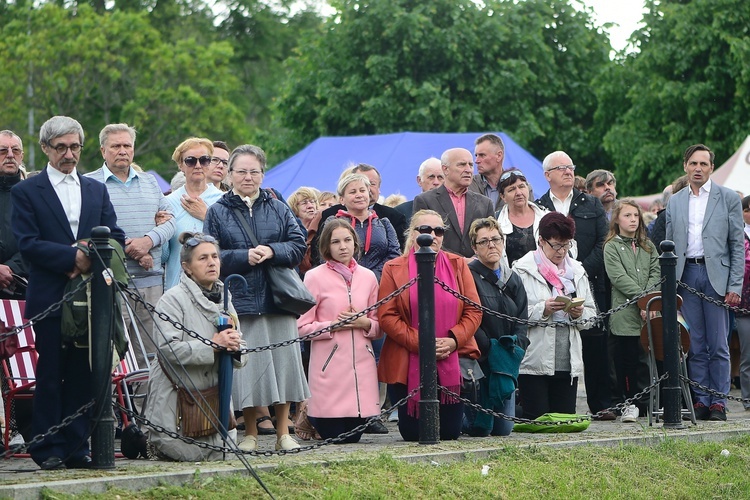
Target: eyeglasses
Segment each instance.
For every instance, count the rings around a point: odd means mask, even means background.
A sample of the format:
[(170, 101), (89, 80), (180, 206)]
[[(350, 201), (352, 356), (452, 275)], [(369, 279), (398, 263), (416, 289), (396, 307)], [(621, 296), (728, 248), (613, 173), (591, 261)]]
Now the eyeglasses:
[(524, 181), (526, 181), (526, 179), (524, 175), (520, 172), (515, 170), (511, 170), (504, 173), (500, 178), (500, 182), (513, 178), (513, 177), (518, 178)]
[(303, 200), (297, 203), (298, 206), (311, 205), (317, 205), (317, 203), (315, 200), (309, 199), (305, 199), (307, 200)]
[(563, 170), (561, 171), (569, 170), (573, 173), (576, 169), (576, 165), (572, 164), (570, 165), (562, 165), (554, 167), (551, 168), (546, 171), (549, 172), (557, 170)]
[(47, 141), (47, 145), (51, 148), (55, 150), (58, 154), (63, 155), (70, 149), (71, 153), (76, 154), (84, 147), (80, 144), (76, 143), (69, 145), (61, 144), (53, 145)]
[(212, 236), (201, 233), (196, 233), (194, 236), (185, 241), (184, 246), (191, 248), (195, 247), (202, 243), (215, 243), (216, 239)]
[(500, 247), (504, 241), (502, 237), (494, 237), (490, 239), (485, 239), (478, 241), (476, 241), (475, 245), (479, 247), (483, 247), (487, 246), (491, 243), (492, 245), (496, 247)]
[(186, 157), (182, 160), (187, 167), (192, 168), (196, 167), (197, 164), (200, 163), (201, 167), (207, 167), (211, 163), (212, 159), (209, 155), (203, 155), (198, 158), (191, 156)]
[(212, 165), (218, 166), (220, 164), (224, 167), (222, 168), (227, 168), (228, 164), (228, 160), (226, 160), (216, 157), (211, 157), (210, 161)]
[(19, 156), (23, 154), (23, 150), (17, 147), (12, 147), (14, 148), (0, 148), (0, 156), (6, 156), (10, 151), (15, 156)]
[(421, 234), (427, 234), (434, 233), (438, 237), (442, 237), (445, 232), (445, 227), (440, 226), (434, 227), (427, 225), (421, 225), (414, 228), (414, 229)]
[(259, 170), (232, 170), (231, 172), (235, 173), (237, 175), (242, 178), (243, 178), (249, 175), (255, 178), (260, 176), (264, 173), (263, 172)]
[(570, 242), (563, 244), (554, 244), (547, 240), (543, 238), (543, 242), (544, 240), (555, 252), (559, 252), (561, 250), (568, 251), (571, 247), (572, 249), (572, 243)]

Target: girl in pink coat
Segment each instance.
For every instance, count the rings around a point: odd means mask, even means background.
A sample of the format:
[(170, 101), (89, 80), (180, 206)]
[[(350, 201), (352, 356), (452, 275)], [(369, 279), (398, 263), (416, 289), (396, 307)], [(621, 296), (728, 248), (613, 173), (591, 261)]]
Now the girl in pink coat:
[[(371, 340), (381, 337), (376, 311), (372, 311), (335, 331), (312, 338), (309, 368), (309, 387), (312, 395), (308, 402), (308, 418), (323, 439), (335, 437), (364, 423), (366, 419), (379, 414), (380, 406), (376, 363)], [(303, 336), (352, 316), (375, 303), (378, 295), (378, 282), (373, 272), (357, 264), (354, 256), (358, 254), (359, 245), (356, 233), (346, 220), (334, 219), (325, 225), (319, 239), (319, 250), (326, 263), (307, 272), (303, 281), (318, 302), (314, 307), (298, 319), (299, 335)], [(346, 443), (357, 443), (361, 437), (361, 432), (342, 441)]]

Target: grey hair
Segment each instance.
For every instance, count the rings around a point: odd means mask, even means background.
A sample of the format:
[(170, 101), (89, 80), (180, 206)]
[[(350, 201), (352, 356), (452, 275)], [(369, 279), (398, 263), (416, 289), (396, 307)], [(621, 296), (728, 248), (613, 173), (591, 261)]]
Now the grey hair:
[(602, 169), (598, 169), (590, 172), (587, 176), (585, 180), (586, 185), (586, 189), (589, 193), (593, 188), (595, 183), (600, 182), (606, 182), (610, 180), (610, 179), (616, 183), (616, 179), (612, 172)]
[(135, 143), (136, 137), (136, 129), (132, 127), (125, 123), (121, 123), (117, 124), (109, 124), (104, 127), (99, 134), (100, 147), (104, 147), (110, 135), (116, 133), (127, 132), (130, 136), (133, 143)]
[(209, 242), (202, 239), (207, 236), (214, 238), (210, 234), (206, 234), (201, 232), (182, 232), (178, 237), (178, 241), (181, 245), (180, 252), (180, 263), (185, 262), (189, 263), (192, 262), (194, 252), (198, 245), (192, 246), (186, 245), (186, 243), (189, 239), (194, 238), (198, 239), (200, 243), (206, 242), (207, 243), (212, 243), (215, 247), (217, 251), (220, 251), (220, 246), (216, 240)]
[(546, 156), (543, 161), (542, 165), (545, 172), (548, 171), (551, 166), (552, 160), (556, 157), (563, 154), (567, 154), (563, 151), (558, 150), (551, 153)]
[(337, 194), (341, 197), (349, 184), (353, 182), (359, 181), (363, 182), (365, 186), (369, 189), (370, 181), (365, 175), (357, 173), (352, 173), (346, 175), (341, 178), (338, 184), (337, 189)]
[(434, 157), (430, 157), (421, 163), (419, 168), (418, 175), (419, 177), (423, 177), (425, 169), (426, 169), (430, 162), (437, 162), (442, 163), (440, 159)]
[(17, 135), (17, 134), (10, 130), (0, 130), (0, 136), (7, 136), (16, 139), (21, 145), (21, 149), (23, 149), (23, 143), (21, 137)]
[(80, 123), (75, 119), (65, 116), (54, 116), (46, 121), (40, 128), (39, 137), (39, 141), (40, 145), (48, 145), (51, 140), (55, 138), (70, 134), (78, 134), (80, 143), (84, 144), (84, 132)]
[(239, 156), (249, 155), (256, 157), (261, 166), (261, 170), (265, 172), (267, 163), (266, 154), (260, 147), (248, 144), (244, 144), (236, 147), (231, 153), (228, 162), (228, 170), (233, 172), (233, 167), (236, 160)]

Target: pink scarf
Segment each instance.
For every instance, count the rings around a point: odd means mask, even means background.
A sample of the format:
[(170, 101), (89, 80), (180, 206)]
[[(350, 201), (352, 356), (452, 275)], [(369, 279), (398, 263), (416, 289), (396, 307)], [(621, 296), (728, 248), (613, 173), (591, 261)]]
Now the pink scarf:
[[(559, 267), (549, 260), (540, 247), (534, 251), (534, 257), (539, 271), (542, 276), (554, 289), (552, 293), (552, 298), (561, 295), (570, 295), (575, 292), (574, 273), (574, 269), (571, 261), (571, 257), (567, 254), (560, 267)], [(564, 320), (568, 313), (557, 311), (551, 316), (555, 320)]]
[(326, 266), (341, 275), (346, 281), (347, 285), (351, 285), (353, 274), (355, 270), (358, 265), (355, 259), (352, 258), (348, 266), (348, 267), (339, 262), (335, 260), (330, 260), (326, 261)]
[[(458, 300), (435, 283), (435, 338), (449, 338), (449, 330), (458, 323)], [(437, 361), (438, 383), (455, 393), (460, 393), (461, 375), (458, 359), (458, 353), (455, 349), (447, 359)], [(458, 289), (457, 280), (448, 258), (441, 250), (436, 256), (435, 276), (454, 290)], [(409, 394), (419, 385), (420, 373), (419, 353), (409, 352), (409, 359), (407, 381), (407, 390)], [(409, 291), (411, 318), (411, 325), (418, 330), (419, 324), (419, 308), (417, 287), (413, 286)], [(407, 411), (410, 416), (418, 417), (418, 403), (421, 398), (418, 391), (407, 403)], [(417, 266), (413, 248), (409, 253), (408, 262), (409, 276), (410, 280), (417, 276)], [(440, 397), (441, 403), (446, 404), (458, 403), (456, 399), (441, 392)]]
[[(367, 253), (369, 250), (371, 242), (372, 228), (372, 220), (378, 217), (376, 213), (370, 210), (367, 221), (366, 235), (364, 247), (364, 253)], [(344, 210), (338, 210), (336, 217), (346, 217), (350, 218), (352, 223), (352, 227), (356, 228), (357, 217)]]

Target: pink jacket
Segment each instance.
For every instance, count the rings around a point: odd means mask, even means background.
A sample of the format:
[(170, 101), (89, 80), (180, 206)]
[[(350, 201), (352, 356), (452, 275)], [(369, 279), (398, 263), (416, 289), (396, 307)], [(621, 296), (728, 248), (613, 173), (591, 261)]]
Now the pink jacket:
[[(377, 317), (377, 310), (367, 314), (372, 323), (370, 330), (348, 329), (320, 335), (312, 339), (308, 379), (312, 396), (308, 402), (308, 412), (310, 416), (322, 418), (361, 417), (370, 417), (378, 414), (380, 410), (377, 371), (371, 340), (382, 336)], [(352, 280), (350, 296), (345, 281), (342, 276), (325, 265), (321, 265), (307, 272), (304, 279), (305, 284), (317, 301), (317, 305), (298, 319), (299, 336), (303, 336), (330, 325), (342, 311), (347, 310), (351, 304), (356, 311), (360, 311), (377, 302), (378, 284), (373, 272), (361, 266), (356, 267)]]

